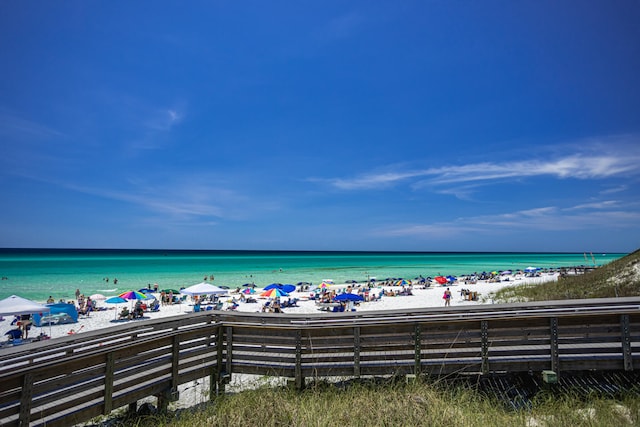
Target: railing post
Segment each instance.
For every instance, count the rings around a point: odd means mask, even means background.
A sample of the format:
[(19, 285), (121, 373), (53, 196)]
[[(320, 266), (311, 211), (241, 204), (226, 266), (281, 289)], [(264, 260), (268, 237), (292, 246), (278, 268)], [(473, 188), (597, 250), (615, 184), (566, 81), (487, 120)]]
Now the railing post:
[[(230, 380), (232, 367), (232, 327), (230, 326), (225, 327), (221, 326), (219, 330), (218, 345), (218, 369), (216, 385), (217, 387), (217, 394), (224, 394), (226, 384)], [(226, 361), (224, 357), (225, 340), (226, 338)]]
[(304, 387), (304, 378), (302, 374), (302, 333), (300, 329), (296, 329), (296, 342), (295, 365), (295, 386), (297, 390), (302, 390)]
[(356, 326), (353, 330), (354, 338), (354, 378), (360, 378), (360, 327)]
[(622, 314), (621, 317), (621, 338), (622, 348), (624, 363), (624, 367), (625, 371), (633, 371), (633, 362), (631, 345), (630, 330), (630, 320), (628, 314)]
[(33, 386), (33, 375), (30, 373), (26, 373), (24, 376), (20, 401), (19, 425), (22, 427), (28, 427), (30, 424), (30, 416), (32, 400)]
[(558, 318), (553, 316), (550, 320), (550, 341), (551, 363), (551, 370), (559, 376), (559, 355), (558, 332)]
[(414, 332), (414, 373), (416, 377), (421, 375), (421, 326), (419, 323), (415, 325)]
[(179, 381), (179, 359), (180, 357), (179, 353), (180, 339), (179, 335), (173, 335), (172, 356), (172, 362), (171, 385), (171, 393), (177, 392)]
[(489, 348), (488, 325), (488, 320), (482, 320), (481, 323), (481, 366), (482, 374), (485, 375), (489, 374), (490, 370), (489, 363)]
[(222, 375), (224, 356), (223, 358), (224, 344), (224, 330), (222, 324), (217, 327), (216, 338), (216, 349), (217, 353), (216, 364), (212, 371), (210, 378), (210, 398), (212, 401), (216, 395), (220, 394), (220, 387)]
[(233, 334), (231, 326), (226, 326), (226, 345), (227, 349), (226, 354), (226, 374), (231, 376), (232, 371), (233, 347), (233, 343), (232, 338)]
[(112, 411), (113, 393), (113, 384), (115, 367), (114, 366), (114, 357), (113, 352), (109, 352), (106, 354), (105, 373), (105, 380), (104, 405), (103, 414), (108, 415)]

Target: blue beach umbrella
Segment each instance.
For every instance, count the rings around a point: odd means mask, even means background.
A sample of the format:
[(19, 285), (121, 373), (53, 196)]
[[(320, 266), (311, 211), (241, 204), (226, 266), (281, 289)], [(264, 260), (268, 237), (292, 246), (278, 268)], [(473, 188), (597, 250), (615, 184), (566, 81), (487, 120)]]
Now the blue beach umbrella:
[(270, 290), (273, 289), (280, 289), (283, 285), (280, 283), (274, 283), (270, 284), (265, 287), (264, 286), (264, 291)]
[(334, 301), (353, 301), (355, 302), (360, 301), (364, 301), (363, 297), (360, 296), (360, 295), (349, 293), (338, 294), (334, 299)]
[(295, 292), (296, 288), (294, 285), (290, 284), (284, 284), (280, 289), (287, 293)]
[[(112, 304), (120, 304), (125, 303), (128, 301), (127, 300), (119, 296), (114, 296), (116, 297), (112, 297), (105, 300), (105, 303)], [(114, 321), (117, 320), (118, 311), (116, 308), (114, 315)]]

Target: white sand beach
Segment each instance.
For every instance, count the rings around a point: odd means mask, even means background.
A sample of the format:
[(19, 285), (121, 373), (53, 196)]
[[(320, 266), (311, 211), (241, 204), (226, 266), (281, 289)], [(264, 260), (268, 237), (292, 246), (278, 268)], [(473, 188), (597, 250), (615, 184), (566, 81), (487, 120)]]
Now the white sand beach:
[[(499, 289), (526, 283), (539, 283), (557, 280), (557, 273), (542, 273), (536, 277), (527, 277), (517, 274), (508, 277), (508, 281), (493, 282), (480, 280), (475, 283), (454, 282), (443, 286), (435, 283), (426, 288), (421, 285), (413, 285), (411, 291), (413, 295), (405, 296), (382, 296), (380, 300), (360, 303), (355, 307), (356, 311), (398, 310), (444, 306), (443, 293), (447, 286), (452, 292), (451, 306), (468, 306), (479, 304), (492, 303), (491, 295)], [(42, 333), (54, 338), (74, 333), (80, 334), (112, 326), (120, 310), (124, 307), (132, 307), (132, 302), (114, 305), (98, 301), (97, 305), (105, 310), (91, 312), (89, 316), (79, 316), (78, 323), (37, 327), (33, 326), (29, 332), (29, 338), (35, 337)], [(236, 311), (241, 312), (259, 312), (268, 298), (259, 297), (261, 289), (256, 289), (256, 293), (252, 295), (257, 301), (256, 303), (241, 302), (239, 294), (231, 290), (229, 294), (219, 298), (223, 303), (222, 310), (228, 309), (234, 299), (239, 302)], [(182, 315), (193, 311), (193, 303), (189, 296), (182, 304), (164, 305), (156, 312), (145, 312), (144, 317), (151, 319)], [(321, 313), (315, 301), (309, 299), (310, 293), (297, 291), (290, 294), (290, 298), (298, 298), (297, 307), (283, 308), (284, 316), (290, 313)], [(0, 323), (0, 334), (3, 341), (7, 339), (6, 332), (16, 327), (11, 325), (12, 317), (7, 315)], [(329, 286), (328, 291), (343, 292), (348, 286), (352, 286), (354, 292), (367, 284), (336, 284)], [(460, 296), (462, 288), (477, 293), (478, 297), (476, 301), (469, 300)], [(382, 290), (401, 290), (400, 286), (386, 286), (374, 285), (371, 292), (378, 294)], [(289, 296), (281, 298), (286, 301)]]
[[(402, 296), (383, 296), (377, 301), (358, 303), (355, 311), (406, 310), (444, 306), (443, 293), (448, 287), (452, 292), (451, 306), (469, 306), (492, 303), (492, 294), (501, 288), (515, 286), (528, 283), (540, 283), (557, 280), (558, 273), (543, 273), (536, 277), (526, 277), (522, 275), (513, 275), (504, 281), (496, 282), (480, 280), (476, 283), (455, 283), (442, 286), (434, 283), (429, 287), (414, 285), (411, 290), (412, 295)], [(115, 305), (101, 302), (97, 305), (107, 309), (92, 312), (89, 316), (80, 316), (78, 323), (37, 327), (32, 327), (29, 337), (35, 337), (42, 333), (49, 335), (53, 339), (73, 333), (80, 335), (87, 332), (103, 329), (120, 323), (113, 323), (122, 307), (131, 307), (133, 303), (129, 302)], [(179, 400), (173, 404), (173, 408), (186, 408), (208, 401), (208, 377), (179, 386)], [(243, 374), (235, 374), (227, 388), (228, 391), (235, 392), (265, 384), (282, 385), (287, 380), (283, 378), (268, 378)], [(240, 294), (232, 292), (219, 298), (224, 302), (221, 310), (226, 310), (236, 300), (238, 304), (236, 310), (240, 312), (260, 312), (267, 299), (259, 297), (260, 289), (253, 295), (257, 302), (253, 303), (239, 302)], [(195, 311), (190, 296), (184, 303), (162, 306), (158, 312), (146, 312), (143, 319), (153, 319), (180, 316)], [(290, 297), (298, 299), (297, 307), (284, 308), (282, 316), (292, 313), (321, 313), (315, 301), (309, 299), (310, 292), (291, 292)], [(329, 286), (328, 291), (342, 292), (350, 286), (356, 291), (365, 284), (338, 284)], [(5, 332), (16, 327), (9, 324), (13, 319), (6, 316), (0, 323), (0, 333), (6, 338)], [(390, 291), (399, 291), (403, 288), (399, 286), (373, 286), (370, 291), (379, 295), (381, 290)], [(463, 289), (473, 292), (477, 292), (478, 298), (474, 301), (462, 297), (461, 293)], [(141, 402), (155, 404), (155, 400), (149, 396)]]

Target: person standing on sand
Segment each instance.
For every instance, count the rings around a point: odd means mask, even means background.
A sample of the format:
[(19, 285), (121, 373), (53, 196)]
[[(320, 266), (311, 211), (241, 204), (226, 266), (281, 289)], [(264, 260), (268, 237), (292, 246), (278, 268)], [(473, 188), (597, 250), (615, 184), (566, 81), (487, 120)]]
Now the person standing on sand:
[(445, 306), (450, 306), (450, 303), (452, 295), (449, 288), (447, 288), (444, 292), (443, 298), (445, 301)]

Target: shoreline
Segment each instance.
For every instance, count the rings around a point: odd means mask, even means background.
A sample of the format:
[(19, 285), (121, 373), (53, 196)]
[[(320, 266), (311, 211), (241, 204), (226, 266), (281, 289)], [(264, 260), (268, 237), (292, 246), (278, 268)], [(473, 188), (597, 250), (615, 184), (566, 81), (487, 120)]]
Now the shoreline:
[[(537, 277), (526, 277), (522, 275), (515, 275), (506, 280), (493, 282), (485, 280), (479, 280), (475, 283), (454, 282), (443, 285), (432, 284), (428, 287), (413, 284), (411, 288), (413, 295), (397, 296), (384, 295), (378, 301), (362, 302), (355, 307), (356, 311), (408, 310), (420, 308), (444, 306), (443, 293), (445, 289), (450, 288), (452, 294), (451, 305), (471, 305), (492, 303), (491, 294), (502, 288), (528, 284), (535, 284), (558, 280), (559, 272), (552, 273), (542, 273)], [(194, 312), (193, 300), (188, 296), (182, 304), (162, 305), (158, 312), (145, 312), (143, 319), (114, 322), (119, 312), (123, 307), (132, 308), (134, 301), (118, 304), (108, 304), (103, 301), (97, 301), (98, 311), (93, 311), (87, 316), (79, 315), (77, 323), (36, 327), (34, 324), (29, 333), (29, 338), (33, 338), (42, 333), (54, 338), (68, 335), (71, 330), (80, 334), (93, 330), (107, 328), (126, 321), (140, 322), (146, 319), (154, 319), (181, 315)], [(251, 296), (258, 302), (252, 303), (240, 301), (240, 294), (233, 290), (218, 299), (223, 302), (221, 310), (225, 310), (236, 301), (238, 312), (261, 312), (263, 304), (270, 299), (258, 296), (263, 288), (256, 288), (256, 293)], [(328, 313), (319, 310), (314, 300), (309, 299), (312, 290), (304, 291), (297, 290), (281, 300), (285, 301), (289, 298), (298, 298), (297, 307), (284, 308), (282, 315), (285, 316), (289, 313)], [(0, 321), (0, 341), (6, 341), (6, 332), (15, 327), (10, 324), (14, 316), (5, 316), (3, 321)], [(330, 285), (327, 290), (339, 293), (351, 286), (355, 290), (368, 285), (364, 283), (354, 284), (347, 283)], [(373, 293), (392, 290), (399, 291), (404, 287), (380, 283), (370, 286)], [(461, 293), (463, 289), (477, 293), (477, 301), (463, 299)], [(108, 298), (112, 295), (104, 295)]]
[[(86, 295), (98, 293), (108, 294), (141, 289), (157, 283), (161, 289), (187, 287), (203, 281), (204, 276), (215, 276), (215, 285), (226, 285), (233, 289), (246, 283), (254, 283), (260, 288), (272, 283), (295, 284), (305, 281), (317, 284), (326, 278), (334, 279), (336, 283), (346, 283), (351, 280), (366, 282), (371, 276), (383, 280), (388, 277), (400, 277), (413, 280), (417, 277), (448, 275), (460, 276), (482, 271), (523, 270), (529, 266), (544, 267), (547, 271), (576, 266), (593, 266), (592, 260), (584, 258), (584, 253), (562, 254), (528, 252), (524, 253), (461, 253), (311, 252), (280, 251), (276, 252), (219, 251), (207, 252), (178, 251), (176, 256), (162, 252), (146, 252), (117, 251), (99, 255), (92, 251), (76, 251), (70, 254), (56, 249), (32, 255), (0, 253), (0, 276), (7, 279), (0, 281), (0, 299), (16, 294), (27, 299), (45, 302), (50, 294), (56, 301), (60, 299), (72, 300), (77, 287)], [(626, 254), (596, 254), (595, 261), (596, 265), (604, 265)]]
[[(438, 307), (444, 305), (443, 296), (444, 290), (449, 288), (452, 293), (451, 306), (470, 306), (482, 304), (492, 304), (491, 294), (502, 288), (528, 284), (535, 284), (558, 280), (558, 273), (542, 273), (537, 277), (513, 276), (507, 281), (494, 282), (480, 281), (473, 283), (457, 283), (426, 287), (416, 286), (412, 287), (412, 295), (404, 296), (383, 296), (377, 301), (360, 303), (355, 311), (372, 313), (389, 310), (410, 310), (418, 308)], [(37, 327), (33, 326), (29, 336), (34, 337), (41, 333), (49, 334), (52, 339), (67, 336), (72, 331), (79, 335), (95, 330), (103, 329), (127, 322), (143, 322), (148, 319), (166, 318), (183, 315), (195, 311), (190, 296), (185, 303), (161, 306), (159, 312), (145, 312), (144, 319), (116, 321), (117, 314), (120, 308), (133, 306), (133, 301), (113, 306), (100, 301), (99, 307), (110, 307), (105, 310), (92, 312), (88, 317), (79, 317), (78, 323)], [(201, 381), (180, 385), (179, 390), (179, 399), (173, 404), (175, 409), (188, 408), (207, 402), (208, 377)], [(286, 378), (273, 378), (265, 379), (259, 376), (244, 374), (234, 374), (228, 387), (228, 392), (238, 392), (265, 384), (276, 385), (286, 383)], [(310, 292), (297, 291), (291, 293), (290, 298), (299, 298), (298, 307), (285, 308), (280, 316), (287, 316), (287, 313), (321, 313), (327, 315), (332, 314), (318, 310), (315, 301), (309, 299)], [(269, 299), (259, 297), (260, 290), (255, 292), (256, 303), (239, 302), (237, 312), (260, 312), (263, 304)], [(462, 288), (478, 294), (478, 298), (475, 302), (460, 297)], [(224, 302), (223, 311), (231, 304), (234, 297), (237, 301), (240, 294), (230, 294), (219, 298)], [(0, 332), (6, 339), (5, 332), (11, 329), (9, 316), (0, 322)], [(339, 284), (329, 286), (329, 290), (339, 292), (354, 284)], [(401, 290), (402, 286), (381, 286), (371, 288), (378, 292), (386, 290)], [(142, 401), (153, 404), (154, 400), (149, 398)]]

